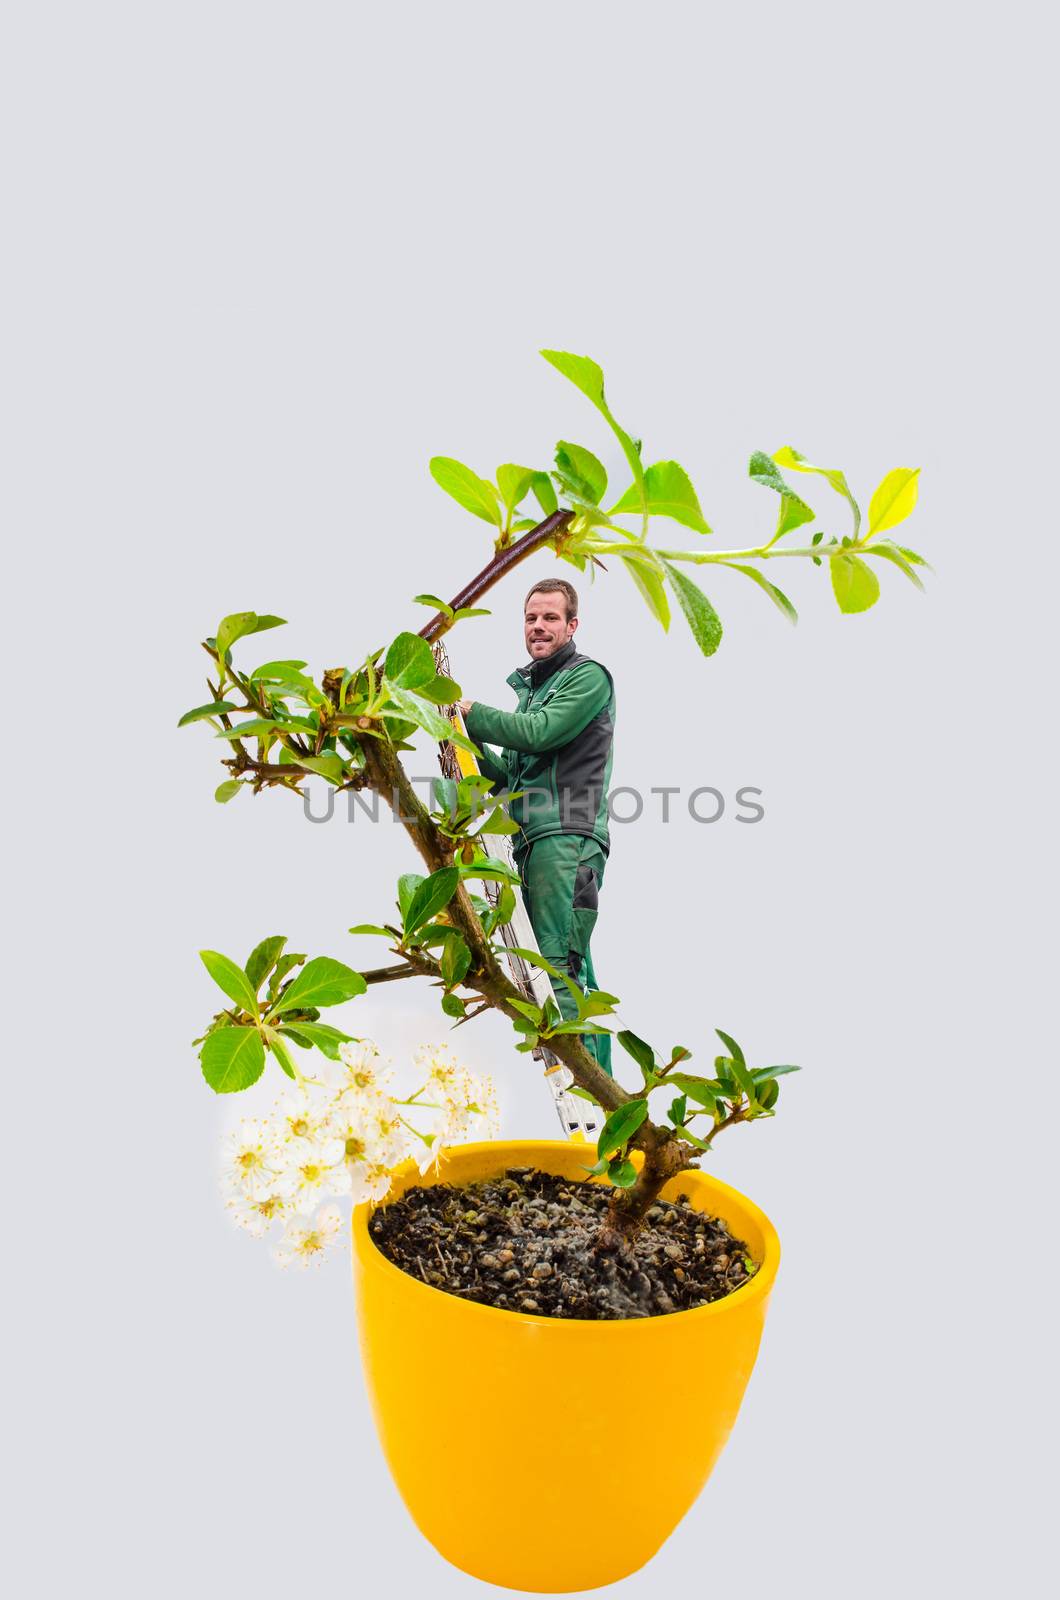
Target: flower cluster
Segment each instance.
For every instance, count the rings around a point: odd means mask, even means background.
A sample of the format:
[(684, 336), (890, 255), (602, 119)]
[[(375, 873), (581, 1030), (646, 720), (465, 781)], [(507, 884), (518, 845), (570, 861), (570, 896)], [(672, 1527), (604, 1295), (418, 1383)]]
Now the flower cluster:
[(395, 1168), (412, 1158), (423, 1174), (436, 1165), (443, 1148), (472, 1136), (493, 1137), (498, 1132), (499, 1116), (493, 1083), (461, 1066), (445, 1047), (425, 1047), (414, 1058), (423, 1080), (413, 1094), (399, 1098), (393, 1084), (393, 1070), (369, 1041), (340, 1044), (336, 1074), (328, 1081), (300, 1078), (266, 1118), (244, 1119), (225, 1141), (222, 1177), (228, 1205), (237, 1223), (259, 1237), (278, 1224), (285, 1230), (274, 1255), (280, 1263), (304, 1266), (319, 1260), (341, 1231), (341, 1213), (335, 1199), (349, 1197), (353, 1204), (380, 1200), (388, 1193)]

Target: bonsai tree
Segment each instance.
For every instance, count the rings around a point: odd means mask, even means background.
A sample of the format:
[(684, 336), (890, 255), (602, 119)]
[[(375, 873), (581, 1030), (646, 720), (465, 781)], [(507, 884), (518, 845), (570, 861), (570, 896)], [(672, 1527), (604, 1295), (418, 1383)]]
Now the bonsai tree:
[[(601, 1070), (581, 1037), (602, 1030), (619, 1000), (601, 991), (586, 994), (531, 949), (519, 953), (571, 988), (579, 1015), (565, 1022), (552, 998), (537, 1006), (509, 979), (497, 932), (511, 917), (516, 874), (484, 850), (485, 837), (515, 829), (483, 777), (439, 778), (431, 803), (416, 794), (402, 759), (416, 731), (474, 750), (443, 712), (462, 696), (436, 646), (457, 626), (485, 613), (479, 602), (531, 554), (545, 547), (580, 571), (624, 568), (663, 630), (669, 629), (673, 596), (705, 657), (718, 650), (723, 628), (714, 604), (687, 569), (722, 566), (754, 583), (790, 623), (797, 620), (795, 605), (767, 573), (780, 560), (826, 569), (841, 612), (858, 613), (877, 603), (880, 563), (895, 567), (919, 588), (923, 557), (890, 536), (915, 508), (918, 471), (904, 467), (888, 472), (870, 497), (866, 518), (840, 469), (816, 466), (792, 447), (750, 456), (749, 476), (777, 499), (772, 533), (747, 547), (716, 549), (690, 476), (674, 459), (644, 464), (641, 442), (619, 425), (606, 399), (602, 369), (587, 357), (547, 349), (541, 355), (589, 400), (617, 440), (631, 477), (616, 498), (609, 497), (606, 469), (589, 447), (561, 439), (550, 470), (504, 463), (491, 481), (452, 457), (434, 457), (429, 468), (437, 484), (490, 529), (491, 551), (483, 568), (448, 602), (428, 593), (414, 597), (433, 613), (419, 632), (403, 631), (356, 663), (309, 675), (304, 661), (273, 659), (248, 669), (233, 662), (235, 647), (283, 623), (281, 617), (247, 611), (226, 616), (203, 645), (211, 661), (207, 702), (184, 714), (180, 723), (204, 722), (222, 743), (226, 777), (215, 793), (219, 802), (276, 788), (298, 793), (311, 774), (340, 791), (370, 791), (392, 805), (422, 866), (397, 882), (397, 915), (350, 929), (387, 939), (395, 961), (380, 968), (359, 971), (335, 959), (285, 953), (283, 938), (264, 939), (243, 967), (214, 951), (202, 958), (230, 1002), (197, 1042), (205, 1081), (220, 1094), (244, 1089), (259, 1080), (269, 1054), (289, 1079), (302, 1077), (292, 1046), (350, 1060), (351, 1039), (319, 1015), (379, 983), (421, 979), (437, 987), (443, 1014), (459, 1026), (492, 1009), (509, 1019), (523, 1055), (544, 1043), (573, 1075), (575, 1089), (606, 1112), (592, 1170), (614, 1186), (599, 1247), (622, 1250), (669, 1178), (698, 1163), (724, 1129), (774, 1115), (787, 1064), (752, 1067), (736, 1039), (718, 1029), (723, 1049), (705, 1074), (688, 1070), (691, 1052), (681, 1044), (660, 1052), (628, 1030), (616, 1035), (640, 1071), (640, 1085), (629, 1091)], [(818, 518), (785, 474), (819, 477), (839, 498), (829, 504), (848, 526), (809, 528)], [(661, 546), (648, 538), (660, 521), (678, 524), (698, 537), (692, 547)], [(494, 905), (473, 891), (486, 880), (501, 885)], [(463, 1102), (476, 1110), (472, 1085)]]

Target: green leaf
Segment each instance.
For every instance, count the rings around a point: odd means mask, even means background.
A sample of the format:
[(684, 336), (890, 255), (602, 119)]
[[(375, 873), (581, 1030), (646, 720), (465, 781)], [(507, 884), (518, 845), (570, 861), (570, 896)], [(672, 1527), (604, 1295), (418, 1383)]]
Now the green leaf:
[(542, 471), (535, 472), (531, 485), (532, 491), (539, 504), (544, 518), (555, 513), (558, 508), (558, 502), (554, 487), (548, 474)]
[(622, 1030), (616, 1034), (617, 1040), (636, 1062), (645, 1076), (653, 1074), (655, 1070), (655, 1052), (649, 1044), (630, 1030)]
[(819, 475), (826, 479), (835, 490), (849, 502), (853, 515), (853, 531), (856, 539), (860, 530), (861, 514), (860, 509), (850, 490), (844, 474), (840, 469), (828, 469), (811, 464), (801, 453), (789, 445), (775, 452), (772, 459), (778, 464), (800, 472)]
[(254, 633), (266, 631), (281, 625), (286, 625), (286, 620), (274, 614), (258, 614), (254, 626), (247, 632)]
[(350, 1041), (352, 1037), (338, 1029), (323, 1023), (300, 1020), (293, 1031), (285, 1028), (280, 1031), (295, 1033), (301, 1038), (320, 1049), (327, 1058), (333, 1060), (339, 1060), (339, 1045)]
[(444, 993), (441, 999), (441, 1008), (446, 1015), (462, 1019), (466, 1014), (466, 1003), (458, 996), (451, 993)]
[(454, 614), (453, 620), (458, 621), (470, 618), (482, 616), (488, 616), (492, 614), (488, 608), (468, 608), (464, 607), (457, 610)]
[(733, 1060), (738, 1061), (741, 1066), (747, 1066), (743, 1050), (733, 1037), (722, 1030), (716, 1028), (715, 1032), (725, 1045)]
[(485, 521), (501, 526), (502, 518), (497, 491), (492, 484), (481, 478), (468, 467), (457, 460), (436, 455), (429, 463), (429, 470), (436, 483), (462, 506)]
[(269, 718), (257, 717), (241, 723), (228, 730), (222, 730), (216, 734), (215, 738), (232, 740), (247, 737), (265, 738), (270, 743), (281, 735), (298, 732), (317, 732), (318, 724), (308, 718), (290, 716), (285, 718)]
[(579, 1022), (591, 1017), (611, 1014), (620, 1002), (619, 997), (602, 990), (596, 989), (577, 995)]
[(440, 711), (418, 695), (388, 680), (387, 689), (390, 697), (401, 715), (410, 720), (437, 741), (450, 740), (464, 748), (472, 748), (459, 732)]
[(259, 718), (250, 719), (234, 726), (229, 730), (223, 729), (215, 734), (216, 739), (234, 740), (246, 737), (276, 737), (276, 728), (286, 726), (275, 719)]
[(456, 703), (461, 697), (462, 692), (459, 684), (445, 675), (439, 675), (430, 682), (418, 685), (418, 694), (431, 703), (444, 706)]
[(868, 538), (894, 527), (909, 517), (917, 503), (919, 469), (897, 468), (886, 475), (872, 495), (869, 508), (869, 525)]
[(774, 541), (797, 527), (813, 520), (815, 513), (791, 488), (778, 470), (773, 460), (765, 452), (757, 451), (751, 455), (749, 466), (749, 476), (755, 481), (781, 495), (782, 499)]
[(424, 874), (407, 873), (400, 876), (397, 883), (398, 906), (403, 922), (416, 890), (425, 880)]
[(427, 606), (451, 618), (453, 614), (452, 606), (437, 596), (430, 594), (420, 594), (413, 597), (414, 603), (419, 603)]
[(646, 1098), (637, 1098), (623, 1104), (608, 1115), (600, 1134), (597, 1145), (597, 1156), (602, 1159), (623, 1147), (646, 1119), (648, 1112), (648, 1104)]
[(600, 503), (607, 488), (607, 474), (603, 465), (595, 455), (585, 447), (563, 440), (556, 445), (555, 460), (560, 475), (577, 495), (596, 505)]
[(779, 1064), (755, 1069), (751, 1075), (753, 1080), (757, 1084), (788, 1074), (802, 1070), (798, 1065), (790, 1064)]
[(547, 995), (541, 1008), (542, 1021), (546, 1028), (558, 1027), (562, 1022), (561, 1014), (554, 996)]
[(316, 683), (306, 674), (291, 668), (282, 674), (268, 680), (269, 693), (294, 696), (313, 706), (328, 706), (328, 700)]
[(384, 670), (387, 678), (407, 689), (414, 689), (433, 680), (437, 674), (431, 646), (419, 635), (408, 632), (401, 632), (389, 647), (386, 657)]
[(645, 560), (640, 553), (621, 553), (624, 564), (653, 614), (661, 624), (664, 630), (668, 630), (670, 622), (670, 608), (663, 581), (653, 560)]
[(341, 783), (346, 778), (346, 769), (343, 760), (337, 753), (326, 752), (318, 756), (301, 756), (297, 757), (298, 764), (325, 777), (336, 784)]
[(530, 469), (509, 463), (497, 467), (496, 480), (506, 512), (510, 515), (521, 502), (530, 490), (536, 475), (536, 469)]
[(283, 1039), (277, 1033), (271, 1032), (268, 1042), (268, 1047), (282, 1069), (288, 1077), (297, 1080), (298, 1073), (288, 1048)]
[(499, 805), (476, 832), (473, 837), (488, 835), (512, 835), (519, 832), (519, 825), (512, 820)]
[(740, 563), (730, 562), (724, 564), (745, 575), (753, 581), (767, 594), (782, 613), (795, 625), (798, 620), (798, 615), (795, 607), (786, 594), (770, 581), (756, 568)]
[(278, 1030), (284, 1037), (290, 1039), (301, 1048), (307, 1050), (311, 1049), (312, 1045), (311, 1041), (300, 1033), (296, 1027), (286, 1024)]
[(913, 565), (899, 547), (890, 540), (879, 540), (866, 549), (866, 556), (882, 557), (898, 567), (920, 591), (924, 591), (924, 585)]
[(635, 1166), (628, 1158), (612, 1160), (607, 1167), (607, 1176), (612, 1185), (621, 1188), (631, 1188), (636, 1181), (637, 1174)]
[(560, 351), (544, 349), (540, 353), (551, 365), (577, 387), (593, 404), (603, 416), (617, 438), (633, 474), (641, 502), (646, 505), (647, 496), (644, 471), (637, 442), (617, 423), (605, 399), (603, 370), (590, 358)]
[(502, 926), (510, 923), (516, 908), (516, 899), (514, 889), (509, 885), (503, 885), (495, 908), (498, 924)]
[(576, 386), (602, 413), (607, 409), (604, 394), (604, 374), (598, 364), (590, 358), (565, 352), (544, 349), (539, 352), (552, 366)]
[(536, 1026), (543, 1021), (541, 1008), (532, 1001), (517, 999), (513, 997), (508, 1002), (520, 1015), (526, 1018)]
[(278, 660), (265, 663), (252, 671), (250, 675), (251, 681), (258, 681), (287, 680), (293, 677), (296, 678), (307, 665), (306, 661), (296, 660)]
[(267, 993), (270, 1003), (274, 998), (284, 980), (293, 969), (305, 962), (306, 958), (305, 954), (289, 953), (280, 957), (268, 981)]
[(461, 862), (458, 869), (461, 880), (469, 879), (518, 885), (521, 880), (517, 871), (498, 859), (490, 857), (482, 857), (469, 864)]
[(256, 994), (264, 980), (273, 969), (281, 954), (286, 943), (286, 936), (270, 936), (259, 943), (250, 954), (244, 969), (248, 979)]
[[(433, 777), (431, 787), (432, 799), (436, 811), (444, 815), (447, 820), (455, 819), (461, 811), (469, 808), (461, 804), (461, 784), (468, 780), (456, 780), (443, 777)], [(484, 785), (488, 783), (486, 779), (476, 777), (476, 781)]]
[(260, 1078), (264, 1068), (265, 1052), (261, 1037), (255, 1028), (231, 1026), (218, 1029), (207, 1036), (200, 1053), (200, 1062), (203, 1076), (216, 1093), (238, 1092), (249, 1087)]
[(222, 700), (213, 702), (190, 710), (180, 717), (177, 726), (181, 727), (205, 718), (227, 713), (237, 709), (234, 703)]
[(217, 629), (216, 638), (217, 653), (223, 658), (233, 643), (240, 638), (284, 624), (285, 619), (272, 615), (259, 615), (252, 611), (227, 615), (223, 618)]
[(248, 979), (246, 973), (229, 958), (218, 952), (207, 950), (200, 950), (200, 957), (211, 976), (224, 993), (244, 1010), (254, 1017), (259, 1015), (256, 991)]
[(226, 803), (235, 797), (243, 785), (239, 780), (230, 779), (223, 782), (215, 789), (214, 798), (219, 803)]
[(456, 867), (447, 867), (432, 873), (416, 888), (404, 917), (404, 930), (406, 937), (428, 922), (449, 903), (456, 891), (461, 875)]
[(589, 1034), (598, 1035), (609, 1034), (609, 1030), (593, 1022), (579, 1018), (575, 1020), (558, 1022), (546, 1031), (549, 1038), (559, 1035), (576, 1035)]
[(537, 951), (522, 946), (507, 946), (511, 953), (520, 957), (531, 965), (538, 967), (552, 976), (560, 979), (564, 976), (561, 970), (547, 960)]
[(349, 933), (355, 935), (377, 935), (389, 939), (394, 937), (391, 931), (384, 927), (372, 924), (359, 924), (348, 929)]
[(710, 601), (700, 588), (679, 568), (668, 562), (663, 562), (693, 635), (705, 656), (711, 656), (717, 649), (722, 639), (722, 624)]
[(758, 1087), (757, 1096), (758, 1105), (764, 1110), (768, 1111), (774, 1108), (779, 1097), (779, 1085), (775, 1079), (767, 1079)]
[(840, 611), (849, 614), (863, 612), (876, 603), (880, 592), (878, 576), (860, 557), (846, 553), (839, 553), (829, 557), (832, 586)]
[(273, 1010), (280, 1013), (295, 1009), (326, 1007), (340, 1004), (365, 992), (367, 987), (362, 975), (333, 958), (320, 957), (310, 960), (279, 999), (273, 1004)]
[(722, 1090), (726, 1096), (737, 1087), (731, 1070), (732, 1064), (730, 1058), (718, 1055), (715, 1059), (715, 1069)]
[(675, 1127), (679, 1127), (684, 1123), (687, 1113), (687, 1096), (682, 1094), (672, 1102), (667, 1112), (668, 1119)]
[(452, 988), (458, 985), (467, 973), (471, 963), (471, 953), (461, 934), (454, 930), (448, 934), (441, 953), (440, 962), (441, 976), (447, 988)]
[(753, 1104), (756, 1099), (756, 1083), (747, 1065), (743, 1051), (736, 1041), (721, 1029), (714, 1029), (718, 1036), (726, 1046), (730, 1053), (729, 1067), (735, 1082)]
[(717, 1093), (704, 1078), (681, 1073), (670, 1073), (665, 1081), (675, 1087), (684, 1095), (691, 1098), (704, 1107), (713, 1112), (717, 1103)]
[[(707, 536), (713, 531), (703, 515), (695, 490), (687, 473), (675, 460), (656, 463), (644, 473), (649, 515), (668, 517)], [(631, 485), (610, 511), (609, 515), (633, 513), (639, 514), (641, 510), (640, 498), (636, 485)]]

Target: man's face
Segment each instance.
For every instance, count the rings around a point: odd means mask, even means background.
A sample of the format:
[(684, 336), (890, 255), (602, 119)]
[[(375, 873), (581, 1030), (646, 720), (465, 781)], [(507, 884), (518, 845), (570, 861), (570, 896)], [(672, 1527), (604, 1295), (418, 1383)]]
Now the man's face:
[(578, 618), (568, 619), (566, 613), (566, 596), (560, 591), (535, 591), (527, 600), (524, 615), (524, 631), (526, 646), (531, 659), (544, 659), (556, 652), (573, 636), (578, 624)]

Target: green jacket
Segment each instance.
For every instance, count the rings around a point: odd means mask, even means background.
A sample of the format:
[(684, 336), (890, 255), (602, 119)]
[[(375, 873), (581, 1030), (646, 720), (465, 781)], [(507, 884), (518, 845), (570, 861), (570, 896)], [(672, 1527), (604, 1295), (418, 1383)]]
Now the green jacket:
[[(483, 749), (482, 771), (497, 787), (522, 792), (509, 807), (526, 843), (551, 834), (577, 834), (594, 838), (606, 852), (609, 848), (607, 797), (611, 772), (615, 701), (613, 679), (603, 666), (577, 653), (572, 639), (552, 656), (518, 669), (506, 680), (518, 697), (518, 710), (509, 713), (474, 702), (465, 720), (470, 738)], [(501, 746), (500, 758), (494, 757), (485, 745)]]

